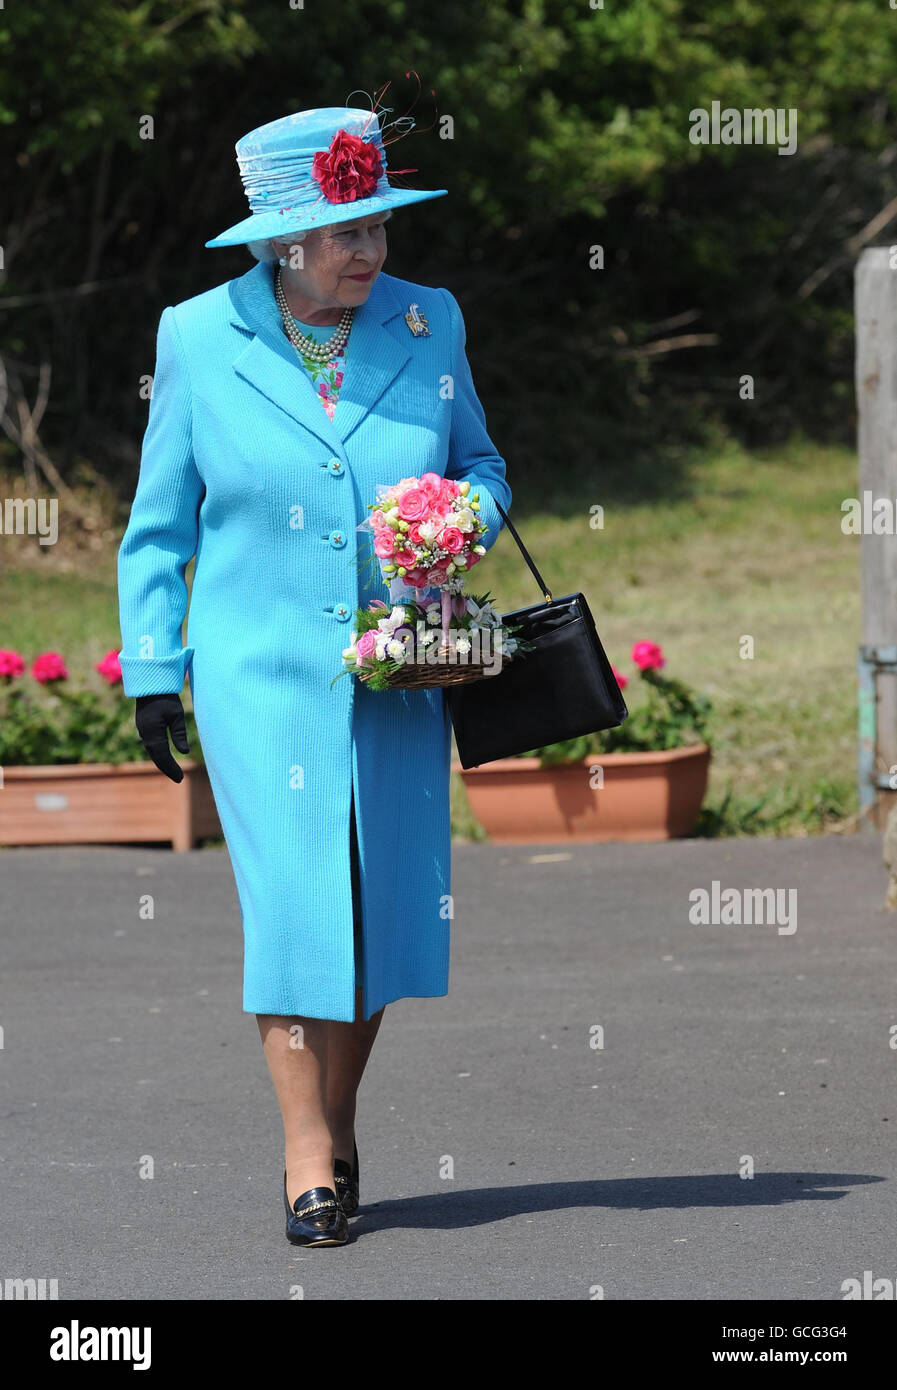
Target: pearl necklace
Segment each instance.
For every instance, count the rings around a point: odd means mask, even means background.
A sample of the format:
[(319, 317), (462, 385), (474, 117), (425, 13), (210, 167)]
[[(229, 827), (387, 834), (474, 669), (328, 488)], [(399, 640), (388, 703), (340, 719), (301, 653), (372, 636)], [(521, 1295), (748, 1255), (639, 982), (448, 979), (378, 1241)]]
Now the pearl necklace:
[(281, 312), (285, 331), (297, 352), (302, 356), (308, 358), (317, 364), (327, 363), (331, 358), (343, 352), (349, 337), (355, 312), (355, 306), (346, 307), (343, 312), (335, 333), (325, 343), (319, 343), (313, 338), (301, 333), (297, 327), (288, 305), (282, 283), (281, 271), (278, 266), (275, 279), (275, 297)]

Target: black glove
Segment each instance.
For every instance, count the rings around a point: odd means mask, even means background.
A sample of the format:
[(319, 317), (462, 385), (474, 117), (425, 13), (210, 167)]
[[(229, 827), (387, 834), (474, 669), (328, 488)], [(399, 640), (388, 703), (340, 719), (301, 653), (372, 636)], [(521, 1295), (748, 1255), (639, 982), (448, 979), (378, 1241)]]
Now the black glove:
[(189, 753), (184, 712), (179, 695), (170, 693), (137, 697), (136, 702), (135, 720), (142, 743), (155, 765), (173, 781), (179, 784), (183, 779), (183, 771), (173, 758), (169, 749), (168, 734), (170, 729), (173, 745), (182, 753)]

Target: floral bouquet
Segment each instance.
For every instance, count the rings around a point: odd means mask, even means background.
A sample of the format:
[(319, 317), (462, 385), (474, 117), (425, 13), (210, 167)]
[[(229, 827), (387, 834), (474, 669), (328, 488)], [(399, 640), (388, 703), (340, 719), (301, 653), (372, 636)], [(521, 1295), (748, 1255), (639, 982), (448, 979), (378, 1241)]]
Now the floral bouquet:
[[(393, 687), (430, 688), (485, 678), (498, 672), (525, 643), (518, 641), (493, 607), (489, 595), (469, 596), (463, 592), (467, 572), (487, 551), (479, 541), (488, 529), (479, 516), (479, 495), (466, 480), (460, 483), (431, 472), (377, 488), (377, 501), (368, 505), (372, 515), (357, 529), (373, 532), (373, 547), (391, 603), (378, 600), (358, 611), (350, 646), (343, 651), (344, 672), (354, 674), (375, 691)], [(440, 590), (439, 598), (427, 591)]]
[(446, 592), (460, 592), (466, 572), (487, 552), (479, 539), (488, 529), (478, 516), (480, 508), (479, 493), (471, 494), (469, 481), (456, 482), (429, 471), (418, 478), (405, 478), (395, 485), (378, 487), (376, 502), (369, 504), (371, 516), (359, 529), (372, 529), (374, 536), (374, 553), (380, 560), (382, 574), (393, 598), (397, 580), (403, 590), (437, 587)]

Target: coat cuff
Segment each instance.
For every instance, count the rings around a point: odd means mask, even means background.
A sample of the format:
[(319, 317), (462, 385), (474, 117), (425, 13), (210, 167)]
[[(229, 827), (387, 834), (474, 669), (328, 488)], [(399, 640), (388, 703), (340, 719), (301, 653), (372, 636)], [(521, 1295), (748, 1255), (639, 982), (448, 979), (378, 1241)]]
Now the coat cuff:
[(125, 658), (119, 652), (119, 659), (122, 675), (124, 693), (128, 697), (171, 693), (180, 694), (185, 684), (186, 673), (194, 653), (193, 647), (184, 647), (180, 653), (159, 659)]
[(470, 477), (470, 493), (479, 492), (480, 509), (478, 515), (488, 528), (486, 533), (480, 542), (488, 551), (498, 538), (499, 534), (505, 523), (495, 504), (495, 501), (488, 487), (481, 480)]

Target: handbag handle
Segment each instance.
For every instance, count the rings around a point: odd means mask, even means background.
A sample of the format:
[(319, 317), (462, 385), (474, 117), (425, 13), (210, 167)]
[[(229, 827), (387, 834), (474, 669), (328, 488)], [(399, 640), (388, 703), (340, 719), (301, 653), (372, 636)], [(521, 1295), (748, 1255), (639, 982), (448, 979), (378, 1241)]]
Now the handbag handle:
[(528, 566), (544, 595), (547, 602), (553, 602), (552, 595), (515, 528), (504, 508), (493, 498), (499, 512), (503, 518), (519, 548)]

